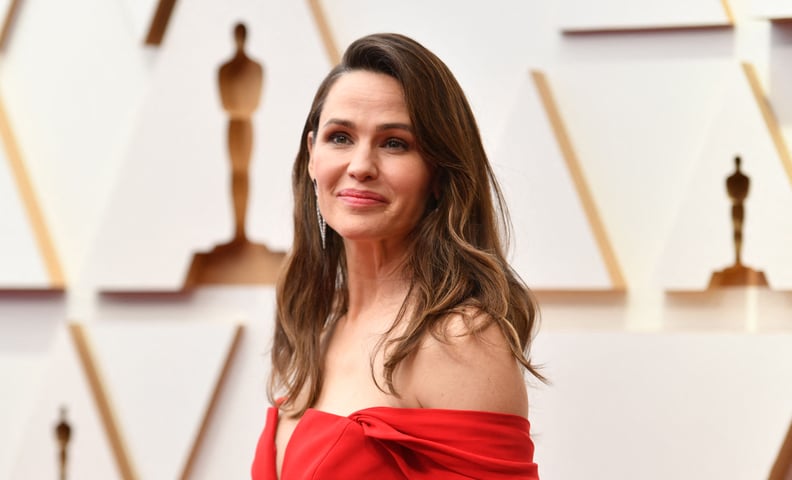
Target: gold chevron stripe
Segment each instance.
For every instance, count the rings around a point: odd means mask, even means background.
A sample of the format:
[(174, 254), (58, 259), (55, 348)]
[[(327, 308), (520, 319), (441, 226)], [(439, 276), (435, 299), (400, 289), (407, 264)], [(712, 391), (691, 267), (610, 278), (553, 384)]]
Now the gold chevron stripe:
[(768, 131), (771, 137), (777, 152), (781, 160), (790, 182), (792, 183), (792, 156), (787, 146), (776, 116), (767, 98), (762, 89), (761, 83), (754, 67), (749, 63), (742, 63), (743, 70), (745, 74), (757, 105), (760, 110)]
[(227, 353), (225, 361), (218, 378), (212, 395), (197, 434), (190, 451), (181, 476), (181, 480), (186, 480), (191, 477), (195, 460), (199, 454), (200, 448), (213, 415), (221, 393), (225, 384), (229, 372), (240, 343), (244, 330), (244, 326), (240, 324), (236, 326), (234, 335)]
[(115, 458), (119, 472), (124, 480), (136, 480), (138, 477), (133, 466), (120, 429), (120, 425), (115, 414), (105, 387), (92, 349), (86, 332), (81, 324), (71, 322), (69, 329), (92, 393)]
[(785, 480), (789, 479), (792, 472), (792, 423), (790, 426), (777, 458), (771, 470), (768, 480)]
[(561, 151), (582, 204), (609, 275), (614, 290), (626, 290), (626, 284), (613, 249), (587, 183), (569, 135), (565, 127), (559, 110), (552, 94), (549, 83), (544, 73), (534, 70), (531, 74)]
[(159, 0), (156, 10), (151, 21), (147, 35), (144, 42), (146, 45), (159, 46), (163, 39), (171, 17), (176, 1), (177, 0)]
[(65, 285), (64, 278), (56, 252), (47, 230), (42, 214), (37, 202), (19, 150), (10, 126), (4, 107), (0, 97), (0, 141), (4, 145), (17, 186), (34, 234), (41, 255), (50, 280), (50, 289), (63, 289)]
[(722, 7), (726, 16), (728, 20), (729, 24), (734, 25), (735, 23), (735, 18), (733, 14), (733, 11), (730, 5), (728, 0), (721, 0)]
[(328, 57), (333, 65), (337, 65), (340, 61), (341, 57), (326, 15), (321, 5), (321, 0), (308, 0), (309, 5), (318, 29)]
[(11, 26), (13, 22), (21, 0), (11, 0), (10, 4), (7, 8), (5, 18), (0, 19), (0, 51), (4, 48), (10, 32)]

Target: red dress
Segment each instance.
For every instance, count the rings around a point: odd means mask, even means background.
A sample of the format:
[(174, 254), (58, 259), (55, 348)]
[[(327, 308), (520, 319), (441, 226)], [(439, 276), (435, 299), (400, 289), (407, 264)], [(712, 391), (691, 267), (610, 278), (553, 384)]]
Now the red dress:
[[(530, 437), (530, 424), (525, 418), (508, 414), (463, 410), (375, 407), (361, 410), (344, 417), (309, 408), (297, 425), (287, 446), (282, 467), (281, 480), (375, 479), (380, 480), (430, 479), (435, 480), (470, 479), (504, 480), (509, 479), (538, 480), (537, 466), (533, 461), (534, 447)], [(277, 480), (275, 436), (279, 411), (273, 407), (268, 410), (267, 423), (259, 440), (252, 468), (252, 480)]]

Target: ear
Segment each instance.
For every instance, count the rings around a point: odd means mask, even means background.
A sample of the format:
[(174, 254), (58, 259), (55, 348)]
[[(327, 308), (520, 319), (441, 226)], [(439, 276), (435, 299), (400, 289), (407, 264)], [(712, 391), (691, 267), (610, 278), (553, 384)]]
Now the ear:
[(306, 137), (307, 147), (309, 157), (308, 170), (311, 179), (316, 179), (313, 171), (314, 168), (313, 155), (312, 153), (314, 145), (314, 136), (313, 131), (309, 131)]

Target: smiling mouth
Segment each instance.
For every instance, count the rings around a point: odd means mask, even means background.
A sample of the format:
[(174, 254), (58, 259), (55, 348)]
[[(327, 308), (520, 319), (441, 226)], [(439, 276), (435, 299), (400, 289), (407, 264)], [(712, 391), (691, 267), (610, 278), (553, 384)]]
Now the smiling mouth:
[(383, 196), (373, 192), (367, 191), (348, 189), (346, 189), (339, 192), (338, 197), (350, 204), (357, 205), (373, 205), (386, 203), (386, 200)]

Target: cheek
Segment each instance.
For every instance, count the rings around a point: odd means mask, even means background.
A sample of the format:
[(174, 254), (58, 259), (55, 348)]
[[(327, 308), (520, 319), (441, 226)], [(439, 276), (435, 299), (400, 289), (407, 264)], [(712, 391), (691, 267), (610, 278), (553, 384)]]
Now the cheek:
[(310, 165), (315, 177), (337, 177), (343, 171), (347, 158), (345, 155), (335, 151), (331, 148), (325, 145), (316, 145), (313, 150)]
[(332, 176), (332, 166), (320, 152), (317, 152), (312, 159), (311, 165), (312, 177), (317, 180), (318, 184), (323, 187), (328, 187), (328, 184)]
[(420, 175), (410, 175), (409, 178), (404, 178), (404, 179), (405, 192), (409, 192), (410, 202), (416, 210), (423, 211), (427, 204), (433, 196), (431, 182), (431, 177), (427, 174), (422, 174)]
[(416, 174), (414, 180), (417, 190), (422, 198), (427, 198), (433, 194), (433, 190), (436, 190), (434, 183), (434, 175), (430, 168), (423, 162), (420, 166), (415, 169)]

